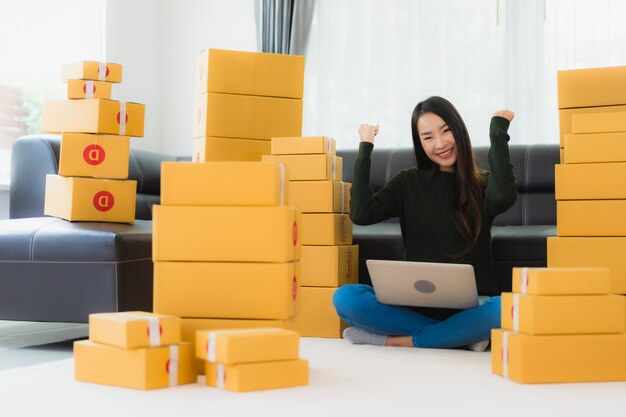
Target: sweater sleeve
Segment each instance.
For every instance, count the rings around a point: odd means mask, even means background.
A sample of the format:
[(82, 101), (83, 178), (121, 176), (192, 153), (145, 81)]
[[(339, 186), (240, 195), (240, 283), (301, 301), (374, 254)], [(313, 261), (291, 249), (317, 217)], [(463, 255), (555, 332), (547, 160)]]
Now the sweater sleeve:
[(488, 156), (488, 162), (490, 170), (485, 191), (486, 205), (487, 212), (492, 218), (505, 211), (515, 203), (517, 197), (517, 193), (514, 174), (509, 151), (508, 142), (510, 138), (507, 132), (510, 122), (505, 118), (497, 116), (492, 118), (490, 128), (490, 140), (491, 144)]
[(373, 149), (373, 144), (368, 142), (360, 142), (357, 158), (355, 162), (350, 204), (350, 218), (355, 224), (362, 225), (374, 224), (390, 218), (399, 216), (399, 207), (398, 190), (394, 191), (393, 183), (397, 183), (397, 176), (375, 194), (370, 182), (371, 160), (371, 156)]

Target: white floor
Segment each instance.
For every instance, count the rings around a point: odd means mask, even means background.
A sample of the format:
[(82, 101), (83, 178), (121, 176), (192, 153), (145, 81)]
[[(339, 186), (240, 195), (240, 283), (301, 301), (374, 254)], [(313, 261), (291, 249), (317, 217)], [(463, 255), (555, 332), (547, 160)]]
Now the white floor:
[(490, 354), (456, 350), (435, 350), (351, 345), (344, 340), (301, 338), (301, 356), (310, 360), (310, 384), (303, 387), (237, 394), (206, 387), (200, 383), (147, 392), (76, 382), (73, 378), (73, 359), (66, 359), (33, 366), (0, 371), (0, 415), (5, 416), (149, 416), (153, 417), (186, 415), (302, 417), (343, 416), (482, 416), (605, 416), (626, 417), (626, 382), (614, 383), (521, 385), (492, 374), (490, 368)]

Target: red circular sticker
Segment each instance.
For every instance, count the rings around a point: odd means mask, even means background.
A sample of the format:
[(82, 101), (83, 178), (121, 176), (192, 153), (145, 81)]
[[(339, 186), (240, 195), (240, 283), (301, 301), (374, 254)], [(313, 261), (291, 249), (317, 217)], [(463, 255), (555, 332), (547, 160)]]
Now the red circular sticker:
[(170, 360), (169, 358), (166, 362), (166, 365), (165, 368), (168, 375), (170, 372)]
[(102, 163), (105, 159), (106, 155), (104, 148), (96, 144), (86, 146), (83, 152), (83, 158), (86, 163), (90, 165), (98, 165)]
[[(118, 112), (116, 118), (118, 124), (120, 124), (120, 112)], [(128, 123), (128, 113), (125, 113), (125, 123)]]
[(227, 382), (226, 381), (227, 376), (226, 369), (224, 369), (223, 374), (223, 383)]
[(292, 296), (294, 301), (296, 300), (297, 296), (298, 288), (297, 279), (295, 275), (294, 274), (292, 285)]
[(93, 204), (96, 209), (104, 212), (109, 210), (113, 207), (115, 202), (114, 197), (110, 192), (106, 191), (100, 191), (95, 194), (93, 198)]
[[(159, 324), (159, 334), (161, 337), (163, 333), (163, 329), (161, 324)], [(150, 329), (151, 329), (149, 325), (148, 324), (147, 331), (146, 331), (149, 338), (150, 336), (150, 332), (151, 334)]]
[(295, 220), (292, 227), (292, 237), (293, 245), (295, 246), (297, 242), (298, 232), (297, 222), (296, 224)]
[(511, 308), (511, 317), (514, 318), (514, 305), (512, 305)]
[(107, 65), (105, 68), (105, 78), (109, 76), (109, 68)]
[[(96, 90), (96, 88), (95, 84), (92, 84), (91, 90), (90, 92), (91, 94), (95, 94)], [(87, 93), (87, 89), (86, 91), (87, 85), (87, 83), (86, 82), (83, 86), (83, 91), (86, 95)]]

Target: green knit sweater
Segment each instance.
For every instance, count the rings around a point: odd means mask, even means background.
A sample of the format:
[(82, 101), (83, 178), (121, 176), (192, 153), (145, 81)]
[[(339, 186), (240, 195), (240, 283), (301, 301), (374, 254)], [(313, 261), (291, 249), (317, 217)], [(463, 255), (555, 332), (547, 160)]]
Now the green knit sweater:
[(462, 237), (456, 228), (453, 220), (458, 189), (456, 182), (456, 174), (438, 171), (430, 177), (421, 173), (415, 168), (401, 170), (383, 187), (375, 193), (370, 184), (371, 154), (373, 150), (373, 144), (361, 141), (354, 169), (354, 176), (351, 191), (351, 219), (355, 224), (364, 225), (374, 224), (393, 217), (399, 217), (406, 258), (410, 261), (435, 262), (458, 262), (473, 265), (479, 294), (484, 295), (500, 295), (500, 290), (494, 275), (491, 248), (491, 230), (493, 218), (513, 205), (517, 196), (513, 171), (508, 148), (508, 133), (509, 121), (501, 117), (493, 117), (490, 126), (490, 139), (491, 145), (488, 156), (489, 169), (484, 196), (483, 222), (478, 240), (469, 254), (459, 262), (450, 257), (460, 252), (464, 243)]

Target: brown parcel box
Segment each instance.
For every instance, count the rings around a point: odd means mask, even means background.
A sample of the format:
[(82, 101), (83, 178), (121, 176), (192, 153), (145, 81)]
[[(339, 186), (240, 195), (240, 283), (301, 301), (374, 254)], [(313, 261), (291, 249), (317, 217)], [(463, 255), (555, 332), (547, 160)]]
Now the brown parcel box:
[(221, 161), (261, 161), (263, 155), (270, 153), (271, 145), (269, 141), (256, 139), (226, 138), (212, 137), (193, 138), (192, 153), (192, 158), (193, 162)]
[(568, 134), (564, 136), (564, 148), (561, 149), (563, 153), (561, 161), (566, 164), (591, 163), (618, 162), (626, 162), (626, 132), (618, 132), (616, 133), (580, 134)]
[(130, 140), (128, 136), (82, 134), (77, 133), (63, 133), (61, 137), (61, 145), (59, 161), (59, 175), (67, 177), (72, 176), (77, 176), (97, 178), (127, 179), (129, 170)]
[(617, 105), (626, 104), (626, 66), (613, 67), (567, 70), (557, 71), (558, 105), (559, 109), (572, 108)]
[(94, 80), (111, 82), (112, 83), (120, 83), (122, 80), (122, 65), (114, 63), (109, 63), (93, 61), (81, 61), (73, 63), (65, 64), (61, 67), (61, 75), (62, 81), (67, 81), (71, 79)]

